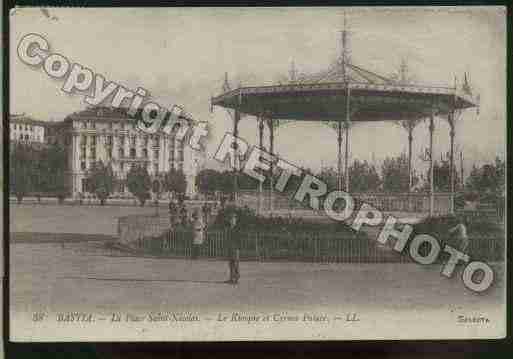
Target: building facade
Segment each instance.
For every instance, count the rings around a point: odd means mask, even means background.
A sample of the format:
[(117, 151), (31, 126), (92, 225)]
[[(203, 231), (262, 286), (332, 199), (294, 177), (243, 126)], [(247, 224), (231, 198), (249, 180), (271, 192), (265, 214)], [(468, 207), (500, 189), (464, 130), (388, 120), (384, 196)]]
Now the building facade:
[(42, 121), (35, 120), (28, 116), (24, 114), (11, 114), (9, 117), (10, 135), (10, 139), (11, 143), (17, 142), (32, 143), (46, 143), (46, 131), (47, 123)]
[(125, 109), (102, 107), (93, 107), (67, 116), (59, 125), (52, 126), (50, 136), (58, 139), (66, 146), (69, 176), (69, 186), (71, 194), (74, 198), (87, 193), (87, 174), (94, 162), (101, 161), (106, 164), (110, 164), (117, 179), (113, 196), (131, 197), (126, 184), (126, 177), (132, 166), (145, 166), (153, 180), (161, 177), (172, 168), (182, 170), (186, 176), (187, 184), (186, 195), (193, 196), (196, 192), (195, 180), (198, 166), (198, 156), (195, 151), (176, 138), (175, 134), (168, 135), (161, 132), (151, 135), (136, 129), (136, 122), (128, 116)]

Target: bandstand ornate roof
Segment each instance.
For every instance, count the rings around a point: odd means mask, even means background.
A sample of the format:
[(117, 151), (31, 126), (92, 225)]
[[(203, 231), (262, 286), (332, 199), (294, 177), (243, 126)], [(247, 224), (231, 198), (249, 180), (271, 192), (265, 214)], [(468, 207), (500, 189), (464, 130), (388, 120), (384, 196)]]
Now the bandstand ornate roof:
[[(414, 120), (427, 117), (435, 111), (435, 115), (445, 115), (451, 111), (474, 107), (478, 107), (478, 100), (473, 97), (466, 77), (460, 88), (417, 84), (385, 77), (362, 67), (352, 64), (346, 51), (343, 48), (341, 58), (337, 60), (325, 71), (308, 75), (296, 75), (293, 68), (286, 84), (279, 84), (268, 86), (239, 87), (230, 91), (226, 79), (222, 94), (211, 98), (211, 106), (220, 106), (230, 109), (237, 109), (242, 113), (257, 116), (264, 116), (276, 119), (306, 121), (337, 121), (346, 117), (347, 95), (349, 91), (349, 105), (351, 121), (396, 121), (400, 119), (409, 119)], [(344, 44), (346, 34), (344, 30), (343, 37)]]

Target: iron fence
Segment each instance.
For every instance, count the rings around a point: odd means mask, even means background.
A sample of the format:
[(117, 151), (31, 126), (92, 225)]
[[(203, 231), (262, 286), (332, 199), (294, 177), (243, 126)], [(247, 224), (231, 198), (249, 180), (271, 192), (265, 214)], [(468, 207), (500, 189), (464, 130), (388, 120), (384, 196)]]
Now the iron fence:
[[(248, 232), (237, 233), (241, 260), (267, 261), (276, 261), (280, 260), (325, 263), (361, 263), (412, 262), (406, 250), (401, 254), (396, 252), (389, 246), (384, 246), (362, 234), (354, 234), (331, 232), (304, 232), (292, 233), (270, 232)], [(168, 230), (163, 235), (140, 237), (135, 244), (136, 249), (152, 255), (175, 257), (190, 257), (192, 253), (192, 231), (186, 229)], [(473, 259), (486, 260), (504, 260), (504, 240), (493, 237), (477, 237), (470, 240), (468, 252)], [(207, 258), (226, 258), (228, 254), (227, 238), (228, 232), (221, 230), (212, 230), (207, 232), (206, 239), (200, 247), (200, 257)], [(440, 255), (439, 261), (443, 261), (447, 258), (448, 254)]]

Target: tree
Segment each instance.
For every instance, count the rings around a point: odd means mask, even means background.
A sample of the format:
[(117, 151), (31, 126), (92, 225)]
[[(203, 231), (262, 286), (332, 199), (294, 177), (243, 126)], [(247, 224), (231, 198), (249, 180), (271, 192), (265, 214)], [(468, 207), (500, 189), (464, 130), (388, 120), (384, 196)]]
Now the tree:
[(100, 204), (104, 205), (106, 200), (113, 191), (114, 188), (115, 178), (111, 165), (105, 165), (100, 161), (97, 162), (93, 163), (87, 177), (88, 179), (90, 191), (96, 195), (100, 200)]
[(503, 197), (505, 186), (505, 163), (498, 157), (496, 157), (495, 162), (482, 165), (480, 168), (474, 165), (469, 176), (466, 181), (466, 191), (474, 192), (482, 196), (487, 195), (485, 196)]
[(22, 200), (34, 187), (34, 179), (37, 174), (35, 164), (37, 164), (36, 153), (32, 147), (26, 144), (21, 143), (17, 143), (11, 148), (10, 155), (10, 166), (9, 170), (10, 182), (10, 190), (13, 194), (14, 192), (19, 204)]
[(237, 172), (236, 177), (237, 175), (238, 185), (239, 189), (244, 190), (254, 190), (258, 189), (259, 183), (259, 181), (251, 176), (246, 174), (242, 172)]
[[(409, 192), (409, 186), (408, 161), (406, 154), (402, 153), (398, 157), (388, 158), (385, 159), (382, 165), (382, 187), (384, 192)], [(418, 183), (419, 179), (418, 177), (412, 174), (412, 187)]]
[[(316, 177), (323, 181), (323, 182), (327, 184), (328, 190), (329, 191), (336, 190), (338, 187), (338, 174), (336, 170), (332, 167), (324, 167), (326, 168), (322, 168), (320, 172)], [(342, 176), (342, 183), (344, 183), (344, 176)]]
[(127, 174), (127, 186), (129, 190), (139, 201), (142, 207), (145, 203), (150, 197), (151, 179), (149, 175), (145, 166), (141, 166), (133, 165), (130, 170)]
[(27, 194), (31, 190), (32, 186), (31, 180), (32, 176), (30, 174), (31, 170), (29, 167), (22, 165), (15, 165), (14, 169), (12, 170), (10, 178), (11, 188), (17, 199), (18, 203), (21, 203), (22, 200)]
[[(447, 160), (442, 160), (441, 162), (435, 161), (433, 164), (434, 181), (433, 179), (434, 191), (447, 192), (451, 191), (451, 187), (450, 166), (450, 162)], [(455, 189), (457, 192), (459, 185), (458, 176), (457, 171), (455, 166), (453, 172), (455, 184)], [(428, 168), (426, 175), (427, 180), (426, 189), (430, 188), (429, 187), (430, 179), (430, 172)]]
[(199, 172), (196, 177), (196, 181), (198, 188), (200, 192), (205, 194), (213, 192), (219, 190), (219, 185), (218, 183), (220, 174), (218, 171), (211, 169), (204, 169)]
[[(221, 172), (210, 169), (206, 169), (199, 172), (196, 178), (199, 190), (203, 193), (220, 192), (221, 194), (221, 205), (224, 206), (227, 196), (233, 196), (234, 190), (234, 172), (228, 170)], [(239, 186), (240, 189), (241, 181), (244, 186), (251, 181), (244, 178), (244, 176), (249, 177), (248, 175), (238, 173), (237, 177)], [(258, 182), (254, 180), (256, 184)]]
[(349, 169), (350, 178), (349, 179), (351, 192), (364, 192), (375, 191), (379, 190), (381, 184), (381, 180), (375, 166), (371, 165), (366, 161), (355, 160)]
[[(375, 191), (379, 189), (381, 182), (381, 180), (374, 166), (372, 166), (366, 161), (355, 160), (349, 168), (349, 187), (351, 192), (360, 192)], [(326, 167), (328, 168), (323, 168), (317, 177), (326, 183), (329, 191), (338, 189), (338, 173), (333, 167)], [(341, 181), (344, 187), (345, 179), (344, 174), (342, 174)]]
[(234, 176), (233, 171), (227, 170), (220, 173), (218, 178), (216, 182), (218, 190), (222, 193), (221, 201), (223, 207), (228, 197), (233, 197), (234, 193)]
[(54, 143), (45, 148), (41, 151), (38, 170), (39, 176), (38, 191), (55, 194), (61, 203), (62, 203), (65, 197), (70, 193), (66, 182), (67, 157), (65, 148), (57, 143)]
[(53, 144), (45, 146), (30, 144), (17, 143), (12, 146), (10, 154), (10, 167), (11, 191), (16, 194), (19, 201), (30, 192), (34, 194), (39, 200), (42, 194), (52, 195), (57, 197), (61, 204), (68, 193), (68, 189), (66, 185), (66, 175), (67, 157), (65, 149), (58, 144)]
[(186, 177), (183, 171), (172, 168), (165, 174), (164, 179), (164, 189), (169, 192), (173, 193), (173, 195), (177, 193), (181, 195), (185, 194), (187, 186)]

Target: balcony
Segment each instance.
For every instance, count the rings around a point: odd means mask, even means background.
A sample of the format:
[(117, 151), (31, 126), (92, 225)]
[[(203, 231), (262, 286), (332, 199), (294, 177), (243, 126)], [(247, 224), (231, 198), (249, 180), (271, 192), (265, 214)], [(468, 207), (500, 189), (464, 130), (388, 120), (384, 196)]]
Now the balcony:
[(122, 157), (114, 158), (113, 161), (116, 162), (130, 162), (137, 163), (146, 162), (150, 162), (150, 159), (141, 157), (135, 157), (135, 158), (124, 156)]

